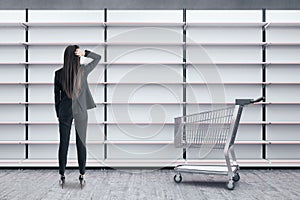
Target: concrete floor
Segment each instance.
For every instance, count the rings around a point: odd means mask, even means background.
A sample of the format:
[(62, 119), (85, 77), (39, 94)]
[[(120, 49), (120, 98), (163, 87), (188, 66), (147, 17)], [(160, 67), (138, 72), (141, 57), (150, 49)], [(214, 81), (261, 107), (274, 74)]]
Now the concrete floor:
[(15, 170), (11, 169), (7, 170), (2, 169), (0, 172), (0, 200), (22, 200), (49, 199), (53, 200), (58, 199), (62, 200), (71, 199), (97, 199), (113, 200), (122, 199), (139, 200), (143, 199), (158, 200), (172, 200), (231, 199), (245, 200), (249, 199), (280, 200), (300, 199), (300, 170), (240, 170), (241, 179), (237, 184), (234, 190), (230, 191), (226, 189), (225, 184), (227, 180), (226, 176), (196, 174), (182, 174), (183, 178), (182, 182), (178, 184), (173, 181), (174, 170), (97, 170), (93, 169), (87, 170), (86, 177), (86, 185), (81, 191), (78, 179), (78, 171), (73, 169), (67, 170), (65, 187), (63, 190), (58, 183), (58, 175), (57, 170), (51, 169), (43, 170), (39, 169), (19, 170)]

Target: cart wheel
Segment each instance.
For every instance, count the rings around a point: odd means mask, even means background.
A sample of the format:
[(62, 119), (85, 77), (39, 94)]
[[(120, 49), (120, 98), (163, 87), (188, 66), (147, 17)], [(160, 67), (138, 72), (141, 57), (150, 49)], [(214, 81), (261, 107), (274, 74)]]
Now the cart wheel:
[(231, 180), (227, 183), (227, 189), (232, 190), (233, 190), (235, 186), (235, 182)]
[(240, 176), (239, 173), (235, 173), (237, 174), (234, 174), (233, 180), (234, 182), (238, 182), (240, 180)]
[(182, 177), (181, 174), (177, 174), (174, 176), (174, 180), (176, 183), (180, 183), (182, 181)]

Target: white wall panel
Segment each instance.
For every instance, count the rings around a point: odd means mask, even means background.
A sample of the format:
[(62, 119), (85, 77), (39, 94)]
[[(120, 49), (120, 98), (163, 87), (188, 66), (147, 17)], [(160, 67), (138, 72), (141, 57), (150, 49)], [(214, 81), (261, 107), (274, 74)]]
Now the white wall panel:
[[(262, 121), (261, 117), (262, 115), (261, 106), (259, 105), (251, 105), (244, 107), (243, 112), (241, 118), (241, 123), (244, 122), (260, 122)], [(202, 112), (204, 112), (220, 108), (228, 107), (225, 105), (203, 105), (199, 106), (195, 105), (188, 105), (187, 108), (187, 114), (192, 114)]]
[(29, 10), (29, 22), (103, 22), (104, 20), (104, 11), (102, 10)]
[(187, 10), (187, 21), (190, 22), (261, 22), (262, 18), (261, 10), (242, 10), (244, 11), (238, 10)]
[[(58, 153), (59, 145), (57, 144), (32, 144), (28, 146), (28, 155), (29, 159), (42, 159), (40, 160), (47, 159), (53, 159), (57, 160), (58, 158)], [(75, 144), (71, 144), (69, 145), (68, 154), (68, 159), (76, 159), (77, 157), (76, 147)]]
[(0, 13), (0, 20), (1, 24), (2, 22), (6, 23), (13, 22), (24, 22), (25, 20), (25, 10), (1, 10)]
[(152, 63), (167, 62), (175, 63), (178, 62), (182, 62), (182, 50), (180, 47), (164, 46), (156, 46), (150, 45), (140, 46), (136, 46), (132, 45), (134, 46), (112, 46), (108, 47), (108, 53), (107, 51), (108, 61), (112, 63), (117, 62), (148, 62)]
[[(56, 116), (55, 109), (54, 105), (30, 105), (29, 108), (29, 120), (32, 122), (58, 122), (58, 120)], [(96, 123), (104, 121), (103, 120), (103, 106), (98, 105), (94, 110), (89, 110), (88, 113), (89, 115), (88, 122), (92, 123)]]
[(270, 159), (300, 159), (299, 150), (300, 152), (300, 146), (298, 145), (268, 145), (267, 148), (267, 158)]
[(177, 149), (173, 147), (175, 146), (171, 144), (169, 145), (115, 145), (111, 144), (113, 145), (108, 145), (107, 150), (108, 148), (108, 159), (139, 159), (142, 161), (143, 159), (147, 160), (148, 159), (155, 159), (153, 160), (162, 159), (175, 159), (179, 158), (179, 160), (182, 156), (182, 149)]
[[(296, 82), (296, 83), (300, 81), (298, 74), (300, 73), (300, 68), (298, 67), (286, 65), (279, 65), (273, 66), (275, 65), (269, 65), (271, 66), (267, 67), (267, 82), (271, 82), (275, 83), (278, 82), (289, 83)], [(292, 85), (291, 87), (293, 87)], [(271, 92), (270, 94), (272, 94)], [(280, 96), (279, 94), (278, 96)]]
[[(58, 151), (59, 145), (53, 145), (55, 144), (48, 145), (42, 144), (44, 145), (32, 144), (34, 145), (29, 145), (29, 159), (39, 159), (43, 160), (44, 159), (52, 159), (57, 160), (58, 158)], [(88, 144), (87, 147), (87, 159), (95, 159), (93, 160), (103, 159), (103, 145), (94, 145)], [(68, 156), (68, 160), (77, 160), (77, 153), (76, 146), (75, 144), (71, 144), (69, 145)]]
[(16, 83), (25, 82), (25, 69), (24, 71), (25, 66), (23, 65), (1, 65), (0, 68), (0, 77), (1, 83)]
[(61, 68), (63, 66), (61, 65), (29, 65), (28, 72), (29, 73), (28, 77), (30, 82), (33, 83), (54, 83), (54, 81), (55, 71)]
[[(100, 144), (87, 144), (87, 160), (96, 160), (100, 161), (101, 159), (101, 162), (104, 158), (104, 145)], [(77, 160), (77, 155), (76, 158)]]
[[(289, 42), (293, 43), (296, 42), (300, 42), (300, 40), (298, 36), (300, 34), (300, 30), (299, 27), (284, 27), (286, 26), (281, 27), (277, 27), (271, 26), (272, 27), (268, 27), (267, 36), (267, 42), (275, 43), (276, 42)], [(283, 36), (285, 37), (282, 37)]]
[(183, 20), (182, 14), (182, 10), (108, 10), (108, 21), (111, 22), (182, 22)]
[(0, 153), (0, 159), (23, 159), (25, 155), (25, 147), (22, 145), (0, 145), (0, 152), (4, 152), (2, 153)]
[(49, 125), (30, 125), (28, 126), (29, 132), (28, 139), (32, 141), (58, 141), (59, 139), (59, 128), (58, 124), (53, 124)]
[(299, 122), (300, 114), (300, 109), (299, 105), (267, 105), (267, 120), (271, 122)]
[(0, 121), (3, 122), (24, 122), (25, 120), (25, 106), (23, 105), (0, 105), (0, 111), (1, 109), (0, 116)]
[(299, 22), (300, 20), (300, 11), (298, 10), (268, 10), (266, 14), (266, 17), (269, 22)]
[[(225, 160), (224, 153), (224, 151), (222, 150), (215, 150), (199, 148), (191, 148), (187, 150), (187, 158), (190, 159), (220, 159)], [(262, 152), (261, 154), (262, 149), (261, 145), (236, 145), (235, 148), (236, 155), (238, 160), (241, 159), (260, 159), (262, 154)]]
[(107, 99), (108, 97), (108, 102), (112, 102), (133, 103), (133, 102), (138, 103), (142, 102), (159, 103), (181, 102), (182, 96), (182, 86), (178, 85), (160, 84), (151, 84), (129, 85), (108, 85), (108, 92)]
[[(150, 82), (163, 83), (179, 83), (183, 82), (182, 67), (181, 65), (150, 65), (144, 64), (146, 65), (139, 65), (135, 66), (129, 65), (113, 65), (109, 66), (108, 71), (108, 80), (109, 82), (118, 83), (146, 83)], [(152, 72), (155, 71), (155, 73)]]
[(268, 140), (281, 141), (294, 141), (292, 140), (299, 141), (300, 139), (299, 129), (300, 127), (299, 125), (276, 125), (272, 124), (267, 126), (267, 138)]
[(107, 41), (110, 42), (127, 42), (125, 43), (131, 42), (135, 43), (140, 42), (149, 43), (154, 42), (159, 43), (173, 43), (177, 42), (178, 43), (183, 41), (182, 28), (180, 27), (132, 27), (128, 26), (126, 27), (108, 27), (107, 31), (108, 35)]
[(104, 32), (102, 27), (30, 27), (30, 31), (29, 40), (30, 42), (55, 43), (59, 42), (76, 44), (82, 42), (93, 42), (98, 41), (99, 43), (104, 41), (104, 36), (103, 34)]
[(221, 27), (219, 26), (215, 27), (197, 26), (189, 26), (187, 32), (187, 41), (191, 43), (217, 43), (219, 42), (228, 43), (232, 42), (237, 43), (245, 43), (245, 42), (249, 43), (251, 42), (255, 43), (259, 43), (263, 40), (262, 39), (261, 27)]
[(241, 63), (254, 62), (261, 62), (261, 47), (259, 46), (225, 46), (221, 45), (219, 46), (188, 46), (187, 51), (187, 58), (188, 62), (209, 62), (213, 63), (218, 62), (231, 62), (236, 63), (243, 62)]
[(300, 100), (300, 95), (299, 93), (300, 85), (268, 85), (267, 88), (268, 97), (267, 99), (268, 101), (276, 103), (277, 102), (292, 102), (290, 103), (299, 102)]
[(23, 85), (0, 85), (0, 93), (3, 95), (0, 95), (0, 102), (16, 102), (14, 103), (20, 102), (24, 102), (25, 100), (25, 92), (24, 90), (25, 86)]
[(0, 140), (15, 141), (24, 140), (25, 138), (25, 126), (21, 125), (0, 125)]
[(300, 62), (300, 57), (298, 56), (300, 53), (300, 47), (298, 46), (290, 46), (287, 45), (283, 46), (269, 46), (267, 52), (267, 62), (275, 62), (273, 63), (280, 62), (278, 63), (284, 62), (289, 63), (296, 62)]
[(89, 124), (87, 128), (87, 138), (86, 136), (87, 141), (103, 141), (104, 139), (104, 125), (99, 125)]
[(24, 28), (20, 26), (21, 27), (0, 27), (0, 42), (5, 43), (18, 43), (25, 42), (25, 32)]
[(116, 122), (120, 123), (125, 122), (129, 123), (133, 122), (134, 123), (141, 122), (156, 123), (160, 123), (173, 122), (174, 118), (174, 116), (181, 116), (181, 110), (182, 110), (181, 106), (177, 105), (114, 105), (112, 106), (108, 106), (108, 110), (107, 114), (109, 123), (110, 122)]
[(188, 85), (187, 90), (187, 101), (190, 102), (235, 102), (235, 99), (244, 98), (249, 98), (251, 99), (256, 98), (261, 96), (261, 89), (260, 85), (216, 85), (208, 84), (206, 85)]
[(250, 125), (240, 124), (238, 129), (237, 138), (236, 136), (236, 141), (258, 141), (262, 140), (262, 130), (261, 125)]
[[(63, 62), (63, 57), (65, 49), (67, 46), (68, 45), (64, 46), (59, 45), (57, 46), (49, 46), (45, 45), (47, 46), (30, 46), (29, 49), (29, 61), (32, 62), (51, 62), (49, 63), (58, 62)], [(80, 45), (80, 48), (84, 50), (86, 49), (89, 50), (93, 51), (101, 55), (103, 55), (103, 47), (99, 46), (90, 46)], [(89, 63), (91, 60), (88, 58), (82, 58), (82, 63), (85, 64)]]
[(29, 120), (31, 122), (58, 122), (58, 120), (56, 116), (55, 109), (54, 105), (30, 105), (28, 106)]
[(107, 139), (110, 140), (125, 140), (129, 141), (133, 140), (138, 141), (144, 141), (142, 140), (149, 141), (162, 141), (164, 140), (169, 141), (173, 141), (174, 137), (174, 129), (173, 125), (165, 125), (167, 124), (156, 125), (150, 124), (152, 125), (110, 125), (107, 127), (108, 131)]
[[(41, 103), (47, 103), (54, 102), (54, 85), (30, 85), (29, 88), (29, 100), (30, 102)], [(53, 81), (54, 83), (54, 80)], [(41, 95), (42, 94), (44, 95)]]
[[(54, 85), (30, 85), (29, 88), (29, 98), (30, 102), (39, 102), (37, 103), (43, 102), (45, 103), (54, 102)], [(95, 101), (96, 102), (103, 102), (103, 86), (101, 85), (90, 85), (90, 90)], [(42, 93), (43, 93), (43, 95), (39, 95)]]
[[(59, 141), (59, 128), (58, 124), (44, 125), (39, 125), (33, 124), (35, 125), (29, 125), (29, 140), (36, 141), (42, 141), (46, 140), (53, 141)], [(103, 134), (103, 125), (99, 125), (89, 124), (87, 130), (87, 141), (102, 141), (104, 137)], [(76, 136), (74, 122), (71, 129), (71, 133), (70, 140), (75, 141), (75, 134)]]
[(216, 82), (231, 83), (250, 83), (261, 82), (262, 78), (261, 75), (261, 65), (200, 65), (194, 64), (196, 65), (188, 65), (187, 70), (187, 82), (192, 83), (212, 83)]
[(10, 46), (4, 45), (6, 46), (0, 46), (0, 53), (1, 57), (0, 58), (0, 62), (5, 62), (20, 63), (25, 62), (25, 48), (22, 46)]

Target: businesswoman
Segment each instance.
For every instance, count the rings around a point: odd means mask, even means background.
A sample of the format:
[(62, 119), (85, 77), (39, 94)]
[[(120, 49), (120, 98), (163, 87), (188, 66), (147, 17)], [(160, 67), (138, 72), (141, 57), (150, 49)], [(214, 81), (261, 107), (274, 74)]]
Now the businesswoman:
[[(64, 60), (63, 67), (55, 72), (54, 88), (55, 104), (56, 115), (57, 115), (59, 122), (59, 128), (60, 140), (58, 153), (60, 181), (62, 188), (65, 182), (65, 175), (64, 175), (67, 162), (67, 156), (69, 144), (71, 127), (74, 118), (76, 133), (76, 142), (79, 171), (80, 172), (79, 179), (81, 186), (85, 183), (84, 178), (86, 162), (86, 134), (88, 117), (87, 110), (96, 107), (96, 106), (88, 86), (87, 78), (90, 72), (96, 67), (102, 56), (87, 50), (83, 51), (76, 45), (69, 45), (64, 52)], [(80, 58), (83, 56), (93, 59), (89, 64), (84, 65), (80, 63)]]

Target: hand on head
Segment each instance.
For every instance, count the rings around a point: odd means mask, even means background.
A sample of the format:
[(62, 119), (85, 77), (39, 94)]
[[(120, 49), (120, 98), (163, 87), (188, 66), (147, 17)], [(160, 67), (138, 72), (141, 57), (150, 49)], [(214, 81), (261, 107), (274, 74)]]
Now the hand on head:
[(84, 56), (85, 56), (85, 51), (82, 51), (82, 50), (78, 48), (77, 50), (76, 48), (75, 55), (79, 57)]

